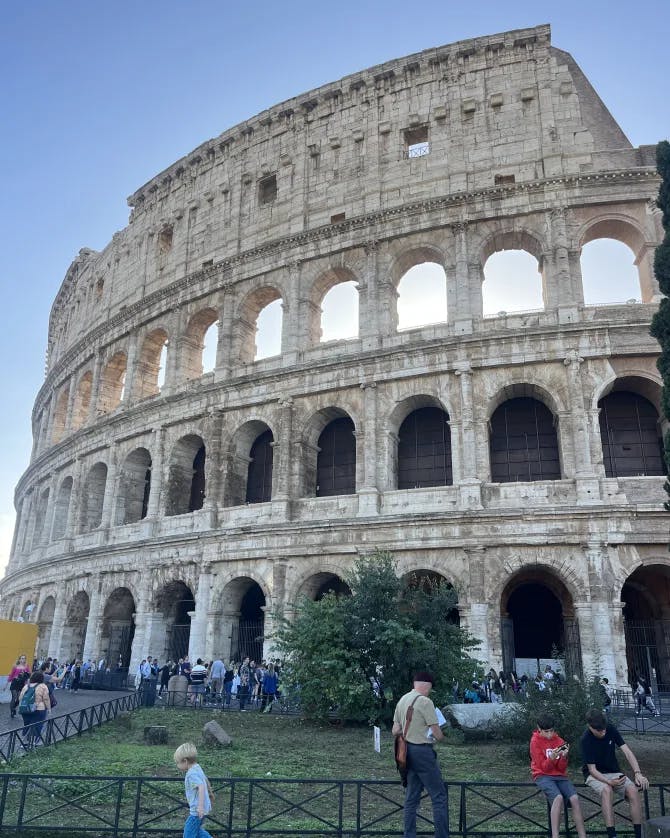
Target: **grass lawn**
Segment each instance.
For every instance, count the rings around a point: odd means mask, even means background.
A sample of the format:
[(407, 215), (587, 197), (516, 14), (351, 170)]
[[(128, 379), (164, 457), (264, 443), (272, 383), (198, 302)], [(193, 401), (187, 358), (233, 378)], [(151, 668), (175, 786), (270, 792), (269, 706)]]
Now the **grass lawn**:
[[(184, 741), (193, 741), (199, 748), (201, 763), (213, 777), (333, 778), (356, 779), (396, 779), (391, 733), (381, 730), (381, 755), (374, 752), (372, 730), (360, 727), (317, 726), (294, 717), (271, 714), (163, 709), (142, 709), (129, 715), (130, 730), (122, 721), (110, 722), (88, 734), (13, 760), (0, 768), (4, 772), (65, 774), (151, 776), (162, 777), (179, 776), (172, 759), (174, 749)], [(437, 746), (443, 774), (446, 780), (505, 781), (530, 781), (528, 760), (524, 748), (494, 741), (465, 742), (458, 732), (447, 733), (447, 742)], [(667, 755), (670, 739), (662, 736), (627, 736), (627, 740), (651, 782), (670, 781), (670, 762)], [(220, 749), (203, 746), (202, 726), (211, 719), (218, 721), (234, 740), (232, 748)], [(144, 725), (165, 724), (169, 732), (169, 745), (149, 747), (142, 742)], [(571, 765), (570, 774), (577, 781), (582, 780), (579, 765)]]
[[(209, 825), (213, 835), (223, 830), (229, 816), (233, 827), (244, 833), (248, 811), (252, 821), (280, 831), (297, 836), (335, 824), (340, 816), (344, 826), (353, 829), (358, 821), (379, 827), (377, 835), (401, 835), (403, 793), (394, 766), (391, 733), (382, 730), (381, 754), (375, 753), (371, 729), (312, 725), (294, 717), (271, 714), (183, 710), (142, 709), (75, 739), (18, 758), (0, 768), (2, 772), (29, 774), (73, 774), (87, 779), (66, 780), (50, 779), (28, 782), (24, 824), (42, 827), (55, 834), (75, 834), (74, 823), (95, 833), (105, 817), (118, 810), (119, 823), (128, 829), (137, 821), (140, 835), (180, 835), (184, 815), (182, 782), (171, 757), (177, 745), (189, 739), (198, 745), (200, 761), (210, 777), (223, 779), (214, 785), (218, 795)], [(459, 732), (451, 732), (438, 750), (445, 780), (529, 782), (528, 760), (521, 747), (493, 741), (465, 742)], [(466, 790), (468, 821), (482, 823), (496, 835), (519, 835), (529, 827), (542, 830), (547, 818), (544, 798), (533, 790), (501, 787)], [(652, 783), (670, 779), (665, 737), (645, 737), (627, 739)], [(342, 789), (308, 783), (276, 786), (274, 779), (327, 778), (393, 781), (392, 785)], [(202, 727), (210, 718), (218, 721), (233, 738), (233, 747), (219, 750), (202, 744)], [(12, 780), (6, 791), (4, 823), (9, 826), (19, 815), (24, 781)], [(150, 746), (143, 744), (144, 725), (163, 724), (169, 728), (169, 745)], [(584, 800), (583, 805), (592, 830), (602, 828), (598, 804)], [(459, 823), (460, 794), (454, 789), (449, 799), (451, 825)], [(252, 788), (246, 783), (233, 789), (225, 778), (260, 778)], [(99, 780), (104, 775), (138, 776), (143, 780), (122, 782)], [(571, 777), (581, 781), (579, 766), (571, 766)], [(143, 823), (160, 831), (142, 832)], [(25, 831), (26, 838), (39, 834)]]

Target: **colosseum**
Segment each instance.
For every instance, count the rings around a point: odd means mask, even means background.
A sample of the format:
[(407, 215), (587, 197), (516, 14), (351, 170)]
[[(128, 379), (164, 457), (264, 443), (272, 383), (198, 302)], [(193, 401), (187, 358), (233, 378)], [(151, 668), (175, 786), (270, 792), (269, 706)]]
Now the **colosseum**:
[[(497, 668), (527, 670), (561, 648), (568, 672), (603, 674), (623, 686), (635, 669), (670, 685), (670, 577), (657, 351), (648, 329), (659, 298), (652, 257), (662, 233), (653, 146), (633, 148), (570, 54), (551, 45), (550, 28), (546, 25), (446, 45), (373, 67), (276, 105), (205, 143), (139, 188), (129, 199), (130, 221), (101, 252), (83, 248), (68, 270), (51, 310), (46, 377), (34, 403), (32, 460), (16, 489), (17, 520), (10, 562), (0, 587), (3, 617), (38, 622), (38, 655), (96, 658), (131, 668), (144, 656), (268, 654), (278, 616), (291, 617), (300, 598), (343, 589), (354, 558), (380, 548), (393, 553), (399, 573), (444, 580), (457, 591), (457, 608), (450, 615), (482, 642), (477, 657)], [(582, 249), (600, 238), (626, 244), (637, 272), (635, 299), (594, 305), (583, 292)], [(510, 310), (487, 311), (487, 264), (504, 250), (522, 251), (536, 261), (539, 306), (515, 306), (513, 282), (505, 291)], [(411, 295), (410, 272), (428, 263), (442, 279), (446, 306), (424, 312), (424, 325), (408, 328), (398, 312)], [(350, 336), (332, 340), (323, 320), (338, 293)]]

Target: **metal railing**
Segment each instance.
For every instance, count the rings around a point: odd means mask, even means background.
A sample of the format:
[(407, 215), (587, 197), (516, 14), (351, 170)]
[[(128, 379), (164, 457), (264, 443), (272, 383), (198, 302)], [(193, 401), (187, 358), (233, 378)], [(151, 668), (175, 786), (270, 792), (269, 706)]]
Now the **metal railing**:
[[(206, 827), (221, 836), (272, 836), (312, 836), (347, 838), (390, 838), (402, 835), (403, 790), (398, 781), (319, 779), (302, 780), (210, 778), (216, 795), (215, 806), (206, 821)], [(181, 835), (187, 810), (183, 801), (183, 782), (181, 778), (106, 777), (0, 774), (0, 833), (39, 835), (45, 833), (141, 838), (154, 835)], [(547, 800), (533, 783), (451, 782), (445, 782), (450, 835), (462, 837), (546, 836), (549, 828)], [(585, 786), (578, 790), (589, 835), (605, 835), (599, 800)], [(644, 818), (664, 816), (670, 803), (670, 784), (659, 784), (644, 793)], [(433, 835), (430, 800), (423, 798), (418, 815), (418, 835)], [(634, 834), (624, 800), (614, 804), (619, 836)], [(565, 826), (569, 835), (569, 816), (566, 811)]]
[(133, 692), (117, 698), (68, 713), (50, 717), (41, 722), (36, 722), (25, 727), (19, 727), (0, 734), (0, 759), (7, 762), (17, 755), (30, 750), (37, 745), (47, 746), (94, 729), (104, 722), (113, 720), (122, 712), (134, 710), (139, 707), (138, 694)]

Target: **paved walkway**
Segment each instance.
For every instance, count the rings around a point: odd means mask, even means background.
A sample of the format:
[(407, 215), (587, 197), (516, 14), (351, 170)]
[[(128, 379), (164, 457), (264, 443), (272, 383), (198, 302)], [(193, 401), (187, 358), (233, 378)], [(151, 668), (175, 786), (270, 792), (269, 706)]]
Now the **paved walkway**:
[[(121, 697), (128, 694), (127, 691), (110, 691), (86, 689), (75, 692), (69, 690), (59, 689), (54, 692), (58, 703), (56, 707), (52, 709), (52, 717), (72, 712)], [(18, 715), (12, 719), (10, 715), (9, 702), (10, 694), (8, 689), (6, 692), (0, 692), (0, 735), (11, 730), (23, 727), (22, 717)]]

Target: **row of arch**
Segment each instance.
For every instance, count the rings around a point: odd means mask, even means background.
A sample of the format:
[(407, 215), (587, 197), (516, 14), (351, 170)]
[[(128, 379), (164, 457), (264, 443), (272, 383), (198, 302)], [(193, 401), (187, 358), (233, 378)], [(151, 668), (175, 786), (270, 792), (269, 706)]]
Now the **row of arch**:
[[(542, 565), (517, 570), (503, 585), (498, 605), (500, 616), (500, 643), (505, 671), (521, 669), (526, 663), (553, 658), (557, 649), (564, 653), (567, 669), (581, 675), (581, 645), (574, 591), (558, 572)], [(129, 587), (117, 587), (107, 596), (99, 613), (91, 615), (96, 623), (89, 628), (90, 602), (87, 592), (80, 590), (67, 603), (58, 650), (50, 643), (56, 612), (56, 597), (49, 594), (40, 604), (36, 618), (39, 627), (38, 654), (44, 656), (51, 651), (61, 659), (82, 658), (85, 648), (90, 656), (104, 657), (109, 665), (127, 669), (131, 661), (137, 608), (135, 598)], [(626, 632), (626, 650), (629, 672), (643, 672), (653, 665), (659, 682), (670, 685), (670, 645), (661, 628), (670, 624), (670, 608), (664, 594), (670, 589), (670, 569), (665, 565), (640, 566), (626, 578), (620, 593)], [(207, 620), (215, 619), (219, 626), (208, 626), (208, 633), (215, 637), (215, 648), (207, 651), (238, 661), (247, 656), (258, 660), (268, 653), (272, 638), (266, 637), (266, 614), (272, 598), (253, 577), (240, 576), (227, 583), (208, 604)], [(163, 584), (152, 596), (148, 616), (155, 631), (149, 636), (142, 634), (146, 647), (135, 652), (136, 658), (150, 654), (162, 660), (179, 658), (189, 652), (191, 625), (196, 613), (196, 599), (192, 589), (184, 579), (174, 579)], [(291, 614), (302, 595), (317, 601), (328, 593), (347, 597), (351, 592), (346, 582), (334, 572), (315, 572), (302, 581), (285, 609)], [(418, 569), (407, 574), (410, 585), (453, 585), (444, 573)], [(459, 625), (461, 603), (444, 615), (447, 620)], [(640, 628), (647, 628), (643, 654), (638, 637)], [(195, 654), (206, 655), (205, 649), (196, 649)]]
[[(106, 493), (114, 492), (115, 508), (110, 521), (113, 526), (135, 523), (149, 516), (153, 462), (149, 449), (141, 447), (129, 452), (122, 465), (116, 489), (107, 487), (108, 466), (102, 462), (95, 463), (84, 477), (77, 522), (70, 519), (74, 478), (69, 475), (62, 479), (55, 495), (50, 534), (43, 530), (48, 519), (49, 487), (39, 494), (31, 545), (21, 544), (22, 550), (69, 534), (89, 532), (102, 525)], [(490, 479), (492, 483), (525, 482), (562, 479), (561, 458), (556, 416), (540, 399), (525, 395), (506, 399), (495, 409), (489, 420)], [(666, 474), (658, 409), (646, 397), (627, 389), (615, 389), (603, 397), (598, 404), (605, 477), (656, 476)], [(448, 412), (435, 399), (414, 398), (394, 437), (394, 489), (410, 489), (452, 485), (453, 481), (450, 418)], [(351, 417), (338, 408), (320, 415), (320, 424), (312, 429), (313, 444), (303, 446), (303, 495), (320, 497), (356, 493), (356, 428)], [(224, 506), (270, 502), (276, 484), (273, 480), (275, 438), (272, 430), (260, 420), (244, 423), (232, 439), (221, 499)], [(206, 445), (197, 433), (182, 436), (170, 450), (163, 512), (167, 517), (202, 510), (207, 493)]]
[[(190, 317), (184, 329), (170, 335), (171, 326), (155, 326), (144, 333), (131, 360), (127, 347), (114, 350), (96, 374), (91, 367), (62, 385), (54, 395), (52, 417), (40, 416), (37, 436), (41, 443), (56, 443), (98, 416), (112, 411), (125, 401), (146, 399), (159, 394), (166, 381), (166, 370), (173, 369), (173, 384), (192, 381), (230, 361), (245, 363), (281, 353), (287, 347), (281, 312), (298, 304), (281, 284), (265, 284), (248, 293), (225, 323), (230, 335), (221, 334), (222, 313), (214, 306), (207, 306)], [(482, 246), (482, 288), (501, 285), (493, 294), (491, 314), (546, 307), (545, 246), (537, 235), (526, 231), (492, 234)], [(398, 301), (390, 307), (394, 328), (402, 329), (446, 321), (457, 295), (456, 278), (446, 271), (447, 257), (443, 249), (430, 243), (403, 251), (393, 262), (390, 281)], [(359, 286), (364, 283), (356, 268), (340, 267), (324, 271), (313, 283), (301, 311), (301, 340), (307, 347), (335, 338), (356, 338), (359, 334)], [(599, 221), (582, 234), (582, 245), (591, 247), (607, 241), (618, 244), (627, 252), (630, 271), (625, 290), (616, 291), (614, 299), (607, 299), (607, 288), (614, 288), (609, 267), (607, 282), (603, 282), (599, 302), (622, 302), (640, 298), (642, 282), (633, 261), (644, 245), (644, 236), (631, 221)], [(498, 277), (487, 276), (488, 266), (497, 259), (504, 260), (517, 259), (500, 269)], [(535, 278), (533, 290), (521, 275), (528, 267)], [(648, 286), (641, 294), (645, 300), (654, 296)], [(487, 313), (487, 305), (480, 302), (479, 316)]]

